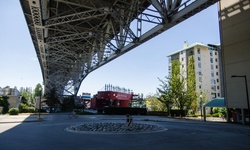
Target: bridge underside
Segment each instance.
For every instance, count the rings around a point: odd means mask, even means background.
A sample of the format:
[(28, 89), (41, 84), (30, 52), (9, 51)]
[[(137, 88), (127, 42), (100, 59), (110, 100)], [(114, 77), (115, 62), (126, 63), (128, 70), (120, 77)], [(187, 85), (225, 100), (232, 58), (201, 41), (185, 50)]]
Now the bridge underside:
[(55, 88), (60, 96), (65, 94), (76, 95), (80, 87), (81, 83), (90, 72), (109, 62), (170, 28), (212, 5), (219, 0), (20, 0), (21, 6), (23, 10), (40, 65), (42, 72), (45, 90), (46, 95), (51, 89)]

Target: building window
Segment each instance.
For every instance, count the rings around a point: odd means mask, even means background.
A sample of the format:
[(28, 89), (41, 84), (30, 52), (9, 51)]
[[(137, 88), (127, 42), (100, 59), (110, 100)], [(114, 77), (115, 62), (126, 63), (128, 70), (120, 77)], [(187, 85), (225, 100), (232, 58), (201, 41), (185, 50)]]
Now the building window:
[(219, 83), (219, 79), (217, 79), (217, 83)]
[(219, 74), (217, 71), (216, 73), (217, 77)]
[(218, 61), (216, 57), (215, 62), (217, 62)]
[(215, 55), (217, 55), (217, 52), (215, 52)]
[(218, 91), (219, 90), (219, 86), (217, 86)]
[(214, 66), (215, 65), (211, 64), (211, 70), (214, 70)]
[(214, 72), (211, 72), (211, 77), (214, 77)]
[(201, 68), (201, 62), (198, 62), (198, 68)]
[(210, 63), (213, 63), (213, 58), (210, 58)]
[(199, 55), (198, 57), (198, 61), (201, 61), (201, 57)]
[(202, 83), (202, 77), (199, 77), (199, 82)]
[(213, 56), (213, 54), (211, 50), (210, 52), (210, 56)]
[(219, 96), (217, 97), (220, 97), (220, 93), (216, 94)]
[(200, 48), (198, 48), (197, 53), (200, 54)]
[(184, 60), (183, 56), (182, 58), (182, 62)]
[(216, 69), (218, 69), (218, 65), (216, 65)]
[(211, 84), (214, 84), (214, 79), (211, 79)]
[(197, 73), (200, 75), (202, 75), (202, 72), (200, 71)]

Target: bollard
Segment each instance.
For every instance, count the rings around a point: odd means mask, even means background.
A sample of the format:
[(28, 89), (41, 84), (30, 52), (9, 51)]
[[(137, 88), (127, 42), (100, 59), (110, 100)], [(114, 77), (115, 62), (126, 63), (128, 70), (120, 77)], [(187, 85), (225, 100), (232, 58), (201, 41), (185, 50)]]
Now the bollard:
[(132, 116), (128, 114), (126, 114), (126, 127), (128, 128), (132, 126), (133, 120)]

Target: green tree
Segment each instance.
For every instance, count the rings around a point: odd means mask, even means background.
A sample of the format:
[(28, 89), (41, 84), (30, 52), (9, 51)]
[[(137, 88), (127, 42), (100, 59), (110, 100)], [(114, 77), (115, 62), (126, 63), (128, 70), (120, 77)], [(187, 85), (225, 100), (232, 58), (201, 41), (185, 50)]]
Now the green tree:
[(167, 110), (170, 108), (170, 104), (174, 103), (173, 102), (173, 100), (171, 90), (169, 84), (170, 86), (169, 80), (170, 82), (169, 78), (166, 77), (166, 80), (163, 80), (158, 78), (158, 79), (161, 83), (159, 88), (157, 88), (157, 92), (158, 92), (160, 96), (159, 95), (158, 100), (164, 104)]
[(168, 80), (160, 80), (161, 82), (160, 88), (158, 88), (158, 90), (160, 94), (159, 100), (165, 103), (166, 107), (167, 106), (171, 103), (172, 103), (176, 106), (181, 110), (183, 111), (184, 110), (184, 106), (188, 106), (189, 105), (190, 97), (187, 91), (186, 84), (185, 80), (180, 71), (180, 63), (178, 60), (174, 60), (170, 63), (172, 63), (171, 68), (172, 71), (170, 77), (166, 78)]
[(20, 95), (22, 96), (21, 101), (21, 103), (28, 105), (31, 105), (32, 103), (32, 93), (27, 90), (28, 89), (24, 89), (20, 91)]
[(188, 65), (187, 72), (188, 70), (187, 79), (187, 91), (190, 97), (190, 101), (188, 103), (189, 109), (191, 109), (194, 114), (196, 110), (198, 105), (196, 104), (198, 104), (197, 100), (196, 85), (195, 70), (194, 59), (192, 54), (191, 57), (190, 55), (188, 61)]
[(66, 111), (71, 110), (75, 107), (74, 104), (74, 96), (70, 96), (61, 98), (62, 100), (61, 107), (62, 111)]
[(190, 98), (186, 88), (185, 79), (182, 75), (181, 71), (180, 70), (180, 65), (181, 67), (179, 60), (173, 60), (172, 63), (172, 70), (169, 83), (171, 85), (169, 85), (171, 90), (171, 94), (172, 100), (177, 107), (181, 110), (184, 110), (184, 106), (186, 106), (188, 105), (188, 101), (190, 101)]
[(55, 87), (53, 88), (47, 93), (46, 98), (47, 100), (46, 101), (48, 105), (49, 106), (54, 107), (56, 103), (57, 105), (59, 101), (58, 99), (57, 90)]
[(34, 97), (40, 96), (41, 95), (42, 85), (39, 83), (38, 83), (35, 88), (34, 93)]
[(165, 104), (158, 100), (158, 96), (154, 95), (149, 95), (144, 99), (146, 100), (146, 104), (147, 108), (148, 108), (152, 111), (166, 111), (166, 107)]
[(8, 113), (9, 109), (9, 105), (8, 98), (10, 97), (6, 96), (2, 96), (1, 98), (0, 96), (0, 106), (4, 107), (3, 108), (2, 113), (4, 114)]

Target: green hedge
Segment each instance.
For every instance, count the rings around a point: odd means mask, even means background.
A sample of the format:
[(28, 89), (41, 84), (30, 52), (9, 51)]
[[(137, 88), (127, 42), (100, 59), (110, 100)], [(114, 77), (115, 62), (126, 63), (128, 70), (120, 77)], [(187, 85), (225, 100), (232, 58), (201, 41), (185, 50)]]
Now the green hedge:
[(124, 115), (128, 114), (133, 115), (146, 115), (147, 113), (147, 112), (146, 108), (140, 108), (124, 107), (105, 107), (104, 109), (104, 113), (107, 114), (111, 114)]
[(175, 116), (186, 116), (185, 111), (183, 110), (172, 110), (171, 108), (170, 113), (172, 117)]
[(18, 108), (12, 108), (10, 109), (9, 110), (9, 115), (18, 115), (19, 113), (19, 112)]
[(20, 108), (20, 113), (34, 113), (35, 112), (35, 108), (31, 106), (29, 106), (25, 104), (21, 103)]
[(148, 110), (147, 115), (160, 116), (168, 116), (168, 112), (160, 111), (149, 111)]

